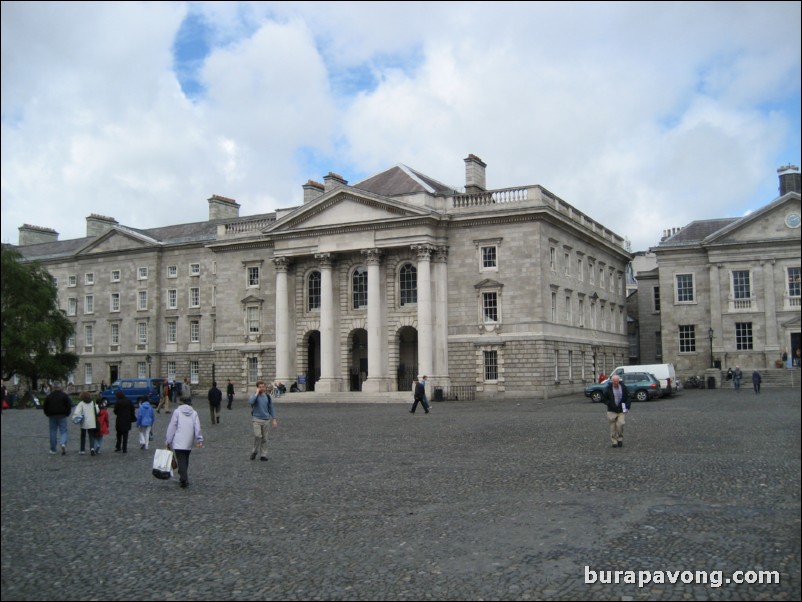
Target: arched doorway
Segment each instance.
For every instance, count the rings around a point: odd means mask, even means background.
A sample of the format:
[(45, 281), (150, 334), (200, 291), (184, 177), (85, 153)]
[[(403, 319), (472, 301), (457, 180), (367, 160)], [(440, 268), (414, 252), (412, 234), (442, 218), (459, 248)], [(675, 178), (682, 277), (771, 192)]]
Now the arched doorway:
[(355, 329), (350, 333), (349, 340), (350, 343), (349, 348), (350, 359), (349, 364), (349, 390), (354, 391), (361, 391), (363, 382), (367, 379), (368, 373), (368, 342), (367, 331), (364, 329)]
[(320, 379), (320, 352), (321, 348), (320, 341), (320, 332), (316, 330), (307, 334), (307, 361), (306, 382), (306, 391), (315, 391), (315, 383)]
[(404, 326), (397, 333), (398, 342), (399, 360), (397, 371), (397, 391), (411, 391), (413, 380), (417, 374), (418, 366), (418, 334), (416, 329), (410, 326)]

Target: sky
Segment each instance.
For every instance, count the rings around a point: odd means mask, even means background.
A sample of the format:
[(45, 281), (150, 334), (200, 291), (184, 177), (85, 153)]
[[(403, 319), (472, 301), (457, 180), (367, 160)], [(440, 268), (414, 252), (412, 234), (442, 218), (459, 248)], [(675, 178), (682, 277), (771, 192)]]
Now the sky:
[(2, 242), (16, 244), (22, 224), (53, 228), (63, 240), (86, 236), (86, 216), (100, 214), (137, 229), (208, 220), (208, 198), (215, 194), (238, 200), (242, 217), (302, 204), (302, 185), (333, 172), (353, 183), (402, 163), (447, 185), (465, 186), (465, 157), (473, 153), (487, 164), (487, 187), (493, 189), (539, 184), (630, 241), (633, 252), (658, 245), (663, 231), (699, 219), (743, 216), (778, 197), (778, 166), (800, 163), (800, 2), (5, 2), (2, 7)]

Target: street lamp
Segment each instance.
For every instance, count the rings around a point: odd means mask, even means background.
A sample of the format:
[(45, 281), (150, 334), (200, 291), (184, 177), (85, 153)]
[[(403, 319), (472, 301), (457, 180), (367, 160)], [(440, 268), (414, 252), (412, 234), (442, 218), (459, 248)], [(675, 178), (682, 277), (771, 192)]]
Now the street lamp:
[(152, 358), (150, 354), (149, 353), (146, 357), (146, 361), (148, 366), (148, 378), (151, 378), (151, 368)]
[(712, 327), (708, 329), (708, 333), (710, 341), (710, 368), (714, 368), (713, 351), (713, 345), (714, 331)]

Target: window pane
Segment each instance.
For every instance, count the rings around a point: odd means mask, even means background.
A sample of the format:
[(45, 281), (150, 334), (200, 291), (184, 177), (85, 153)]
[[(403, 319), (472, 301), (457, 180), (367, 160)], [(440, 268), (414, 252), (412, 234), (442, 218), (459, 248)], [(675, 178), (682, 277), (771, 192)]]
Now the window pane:
[(676, 276), (677, 288), (677, 302), (691, 302), (694, 300), (693, 289), (693, 274), (681, 274)]
[(484, 351), (484, 377), (485, 381), (493, 381), (498, 380), (498, 368), (497, 351), (493, 350), (494, 351)]
[(399, 276), (400, 300), (401, 305), (413, 304), (417, 303), (417, 271), (415, 266), (408, 262), (401, 268)]
[(680, 352), (695, 352), (695, 325), (679, 325), (679, 340)]
[(753, 349), (752, 327), (752, 323), (735, 323), (736, 331), (736, 348), (739, 350), (749, 350)]
[(733, 279), (733, 295), (734, 299), (751, 299), (750, 275), (749, 271), (732, 271)]
[(353, 274), (353, 308), (358, 309), (367, 306), (368, 300), (368, 277), (367, 268), (361, 267), (355, 270)]
[(309, 274), (308, 281), (307, 307), (308, 311), (319, 310), (321, 305), (321, 273), (318, 271), (314, 271)]
[(490, 247), (482, 247), (482, 266), (484, 269), (493, 268), (497, 268), (497, 250), (495, 246)]
[(493, 292), (483, 293), (483, 314), (485, 322), (498, 322), (498, 316), (497, 293)]

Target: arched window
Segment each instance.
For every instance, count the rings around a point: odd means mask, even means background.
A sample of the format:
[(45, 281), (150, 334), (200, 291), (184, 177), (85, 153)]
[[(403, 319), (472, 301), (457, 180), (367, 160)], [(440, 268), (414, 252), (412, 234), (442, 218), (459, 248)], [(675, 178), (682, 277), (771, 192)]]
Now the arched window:
[(314, 271), (309, 274), (307, 284), (307, 311), (319, 310), (321, 305), (321, 273), (318, 271)]
[(417, 303), (417, 268), (411, 263), (406, 263), (401, 268), (399, 274), (399, 282), (400, 302), (401, 306)]
[(366, 267), (359, 267), (354, 270), (352, 278), (353, 294), (353, 309), (359, 309), (367, 306), (368, 302), (368, 273)]

